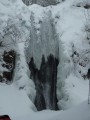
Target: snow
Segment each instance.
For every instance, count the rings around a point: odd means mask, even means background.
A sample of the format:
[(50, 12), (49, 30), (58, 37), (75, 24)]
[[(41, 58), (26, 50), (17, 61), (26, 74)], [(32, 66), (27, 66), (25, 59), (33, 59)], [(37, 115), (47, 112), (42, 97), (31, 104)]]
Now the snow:
[(88, 96), (89, 87), (88, 83), (89, 85), (89, 80), (83, 80), (79, 78), (78, 78), (72, 74), (65, 80), (65, 84), (64, 89), (67, 95), (69, 96), (67, 100), (63, 99), (59, 101), (60, 108), (61, 106), (64, 110), (67, 109), (71, 108), (73, 105), (73, 107), (81, 103), (86, 100), (87, 100)]
[[(26, 113), (30, 113), (34, 111), (32, 110), (34, 107), (32, 106), (34, 106), (30, 100), (27, 96), (25, 92), (26, 91), (21, 90), (21, 91), (16, 88), (15, 85), (12, 85), (0, 84), (0, 115), (7, 114), (11, 116), (11, 118), (15, 118), (17, 116), (21, 116)], [(31, 107), (32, 109), (30, 109)]]
[[(21, 90), (15, 89), (17, 88), (13, 85), (0, 84), (0, 115), (7, 114), (11, 117), (12, 120), (20, 120), (20, 119), (24, 120), (28, 120), (29, 118), (33, 120), (38, 120), (36, 119), (43, 120), (41, 119), (46, 120), (89, 120), (90, 118), (90, 105), (88, 105), (87, 101), (86, 101), (75, 107), (71, 109), (64, 111), (56, 111), (44, 110), (40, 112), (32, 112), (34, 111), (29, 108), (31, 108), (31, 106), (33, 110), (33, 106), (33, 105), (30, 101), (25, 92)], [(3, 90), (3, 95), (2, 93)]]
[(90, 105), (87, 104), (87, 101), (84, 102), (74, 108), (71, 109), (60, 113), (59, 115), (54, 117), (53, 119), (58, 120), (89, 120), (90, 118)]
[[(20, 0), (0, 0), (0, 23), (1, 27), (0, 31), (2, 32), (2, 30), (6, 25), (8, 18), (14, 18), (12, 19), (16, 21), (16, 19), (24, 21), (25, 23), (22, 27), (20, 26), (24, 31), (22, 35), (22, 41), (25, 41), (30, 31), (30, 16), (32, 11), (34, 13), (35, 21), (36, 28), (40, 28), (38, 22), (43, 20), (44, 16), (44, 14), (48, 13), (49, 10), (51, 10), (53, 18), (54, 18), (57, 31), (58, 34), (63, 45), (62, 47), (63, 47), (60, 52), (64, 55), (64, 60), (62, 60), (63, 65), (59, 66), (58, 69), (58, 76), (61, 75), (61, 70), (63, 74), (59, 80), (58, 78), (58, 82), (59, 84), (61, 79), (64, 81), (63, 87), (59, 89), (60, 85), (58, 84), (58, 91), (58, 105), (63, 108), (61, 109), (66, 109), (70, 108), (74, 106), (75, 108), (69, 109), (71, 110), (61, 111), (56, 112), (54, 111), (49, 111), (33, 112), (37, 110), (36, 109), (32, 102), (34, 101), (35, 95), (35, 86), (33, 82), (29, 77), (29, 72), (25, 58), (24, 51), (24, 45), (21, 43), (18, 44), (19, 50), (19, 56), (17, 57), (16, 70), (15, 68), (14, 82), (12, 85), (0, 84), (0, 114), (9, 114), (12, 119), (13, 120), (25, 120), (30, 118), (32, 120), (40, 119), (47, 120), (90, 120), (90, 105), (87, 104), (87, 102), (82, 102), (87, 99), (88, 95), (88, 79), (84, 80), (81, 75), (75, 74), (74, 73), (74, 67), (73, 62), (71, 57), (72, 53), (72, 44), (74, 44), (76, 51), (80, 54), (90, 49), (90, 46), (86, 40), (85, 26), (86, 22), (85, 15), (85, 9), (82, 7), (77, 8), (76, 5), (79, 2), (75, 0), (67, 0), (55, 6), (42, 7), (38, 5), (27, 6), (23, 4), (24, 3)], [(80, 69), (82, 73), (86, 75), (88, 68), (90, 68), (90, 64), (83, 68), (77, 65), (76, 74)], [(63, 94), (64, 92), (64, 98), (61, 98), (61, 89)], [(60, 16), (57, 19), (56, 16)], [(77, 104), (83, 103), (80, 105)], [(75, 107), (77, 105), (79, 106)]]
[(18, 51), (18, 55), (16, 61), (17, 61), (16, 64), (16, 68), (14, 72), (14, 80), (13, 78), (14, 84), (15, 84), (17, 88), (22, 90), (23, 89), (26, 93), (32, 102), (34, 102), (35, 96), (36, 95), (35, 86), (32, 80), (29, 78), (30, 74), (29, 69), (28, 69), (25, 57), (24, 52), (24, 43), (19, 43), (18, 46), (19, 50)]

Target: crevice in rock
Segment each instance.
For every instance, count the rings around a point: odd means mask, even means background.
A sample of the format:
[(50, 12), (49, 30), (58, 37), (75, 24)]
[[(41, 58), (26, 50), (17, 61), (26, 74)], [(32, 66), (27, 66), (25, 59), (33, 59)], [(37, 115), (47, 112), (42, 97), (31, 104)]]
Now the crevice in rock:
[(3, 61), (2, 64), (3, 70), (4, 68), (7, 69), (1, 72), (3, 73), (0, 73), (0, 82), (4, 82), (7, 83), (11, 81), (13, 77), (13, 72), (15, 68), (15, 62), (16, 54), (14, 50), (9, 50), (11, 51), (6, 52), (8, 51), (4, 51), (3, 55), (2, 56)]
[[(55, 5), (61, 2), (58, 0), (40, 0), (42, 1), (38, 0), (22, 0), (24, 4), (28, 6), (33, 4), (37, 4), (42, 6), (45, 7), (51, 5)], [(65, 0), (60, 0), (63, 1)]]
[(37, 68), (34, 62), (34, 58), (32, 57), (29, 63), (29, 68), (31, 72), (31, 79), (33, 79), (35, 84), (36, 90), (35, 105), (38, 111), (45, 109), (58, 110), (57, 101), (56, 89), (57, 79), (57, 67), (59, 63), (59, 62), (58, 58), (55, 58), (51, 53), (47, 58), (47, 60), (45, 60), (44, 54), (42, 57), (40, 69)]

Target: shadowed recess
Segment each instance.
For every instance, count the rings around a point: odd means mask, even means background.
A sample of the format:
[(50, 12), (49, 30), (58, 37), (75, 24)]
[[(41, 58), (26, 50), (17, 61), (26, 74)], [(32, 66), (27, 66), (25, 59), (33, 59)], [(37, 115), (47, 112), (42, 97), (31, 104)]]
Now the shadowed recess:
[(58, 110), (57, 101), (56, 91), (57, 77), (57, 67), (59, 63), (59, 60), (52, 55), (50, 55), (47, 57), (47, 61), (45, 61), (45, 58), (43, 54), (42, 59), (42, 60), (41, 64), (40, 69), (37, 69), (35, 64), (34, 61), (33, 56), (31, 59), (29, 63), (29, 68), (31, 72), (31, 79), (33, 79), (35, 84), (36, 90), (35, 105), (38, 111), (39, 109), (39, 111), (45, 109)]

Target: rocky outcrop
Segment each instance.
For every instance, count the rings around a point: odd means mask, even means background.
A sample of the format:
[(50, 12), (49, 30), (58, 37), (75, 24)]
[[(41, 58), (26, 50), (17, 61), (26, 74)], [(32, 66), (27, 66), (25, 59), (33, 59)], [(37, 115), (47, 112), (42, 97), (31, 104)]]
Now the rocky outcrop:
[(27, 6), (33, 4), (38, 4), (44, 7), (51, 5), (54, 5), (58, 4), (60, 0), (59, 1), (57, 0), (22, 0)]
[(2, 73), (0, 73), (0, 82), (6, 82), (11, 81), (13, 77), (13, 73), (15, 66), (15, 62), (16, 54), (14, 50), (9, 50), (11, 51), (6, 52), (8, 51), (4, 51), (3, 55), (2, 56), (3, 61), (2, 64), (2, 68), (4, 69)]

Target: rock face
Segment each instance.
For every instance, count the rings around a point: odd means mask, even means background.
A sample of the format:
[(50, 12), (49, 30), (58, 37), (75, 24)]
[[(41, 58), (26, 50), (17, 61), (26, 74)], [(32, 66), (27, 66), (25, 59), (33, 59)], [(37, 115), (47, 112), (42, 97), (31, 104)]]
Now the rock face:
[(31, 72), (31, 76), (30, 76), (34, 81), (36, 89), (36, 93), (35, 104), (37, 108), (37, 110), (50, 109), (54, 110), (58, 110), (57, 103), (56, 89), (57, 77), (57, 67), (59, 62), (57, 58), (56, 59), (53, 55), (49, 55), (47, 59), (47, 60), (46, 62), (43, 54), (42, 59), (42, 60), (41, 64), (40, 69), (37, 69), (35, 65), (33, 57), (31, 59), (29, 63), (29, 67)]
[(55, 5), (59, 3), (59, 1), (57, 0), (22, 0), (27, 6), (33, 4), (38, 4), (44, 7), (51, 5)]
[(2, 56), (3, 61), (2, 65), (2, 69), (3, 68), (7, 69), (5, 71), (4, 69), (0, 76), (0, 82), (6, 82), (11, 81), (13, 77), (13, 73), (15, 66), (15, 62), (16, 54), (14, 50), (11, 50), (7, 52), (5, 50)]

